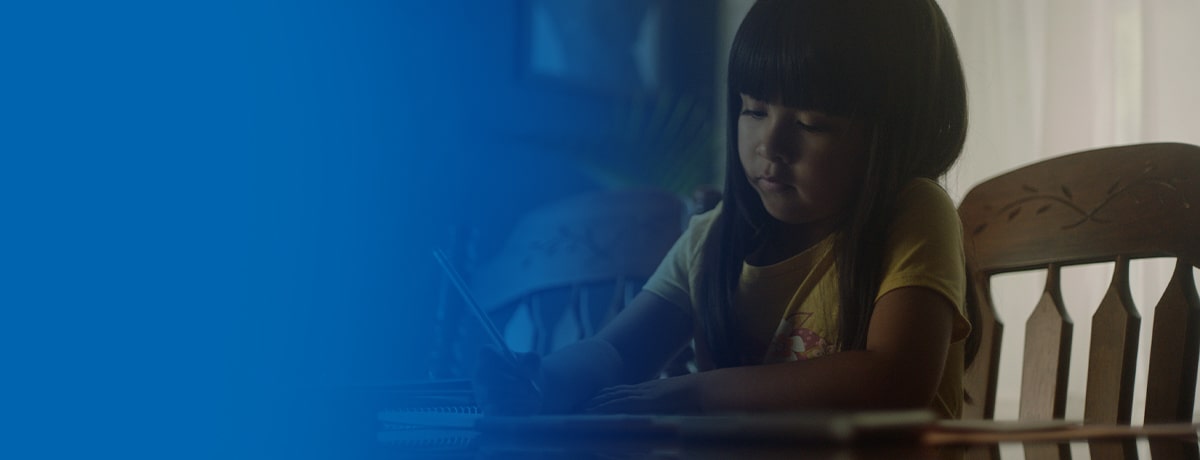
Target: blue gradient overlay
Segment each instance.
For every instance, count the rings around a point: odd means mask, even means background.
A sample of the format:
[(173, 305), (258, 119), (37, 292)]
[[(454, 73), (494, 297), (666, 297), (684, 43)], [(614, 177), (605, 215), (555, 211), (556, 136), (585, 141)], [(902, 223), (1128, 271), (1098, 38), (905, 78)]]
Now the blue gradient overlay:
[(602, 108), (608, 97), (568, 88), (552, 91), (522, 70), (520, 1), (270, 1), (118, 2), (9, 2), (0, 8), (0, 159), (0, 312), (1, 395), (1, 458), (115, 457), (254, 458), (361, 457), (377, 453), (359, 441), (373, 439), (375, 426), (347, 416), (363, 403), (342, 389), (355, 384), (426, 377), (440, 274), (429, 249), (454, 246), (465, 228), (483, 229), (481, 247), (497, 246), (516, 214), (557, 198), (606, 186), (556, 151), (604, 140), (595, 128), (614, 116)]

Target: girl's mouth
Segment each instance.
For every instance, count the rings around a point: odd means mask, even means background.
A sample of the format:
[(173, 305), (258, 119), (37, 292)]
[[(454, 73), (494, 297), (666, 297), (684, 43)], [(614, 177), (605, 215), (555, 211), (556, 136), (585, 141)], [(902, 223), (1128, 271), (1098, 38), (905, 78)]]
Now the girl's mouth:
[(791, 185), (785, 182), (776, 176), (760, 176), (758, 179), (759, 184), (762, 189), (766, 191), (777, 192), (784, 192), (792, 189)]

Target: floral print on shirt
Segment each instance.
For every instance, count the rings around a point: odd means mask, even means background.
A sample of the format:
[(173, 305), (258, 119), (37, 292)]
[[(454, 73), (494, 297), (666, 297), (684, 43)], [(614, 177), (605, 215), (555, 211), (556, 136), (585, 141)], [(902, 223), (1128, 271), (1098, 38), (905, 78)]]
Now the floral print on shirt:
[(782, 362), (803, 360), (820, 357), (833, 353), (834, 349), (833, 344), (813, 330), (805, 326), (814, 314), (810, 312), (798, 312), (783, 320), (768, 349), (766, 362)]

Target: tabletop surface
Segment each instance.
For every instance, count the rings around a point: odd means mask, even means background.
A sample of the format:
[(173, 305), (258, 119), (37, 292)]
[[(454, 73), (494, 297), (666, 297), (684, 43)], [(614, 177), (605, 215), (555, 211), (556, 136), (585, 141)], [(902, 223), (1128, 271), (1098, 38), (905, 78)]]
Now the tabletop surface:
[[(905, 429), (877, 431), (847, 438), (791, 436), (778, 430), (768, 436), (753, 436), (754, 430), (718, 430), (711, 436), (706, 432), (669, 435), (660, 430), (632, 431), (546, 430), (544, 426), (522, 422), (513, 430), (496, 430), (477, 423), (438, 427), (410, 425), (408, 419), (389, 419), (388, 414), (412, 401), (415, 393), (424, 404), (431, 395), (405, 387), (402, 398), (383, 403), (372, 390), (373, 397), (358, 400), (360, 409), (342, 415), (358, 421), (353, 451), (376, 458), (429, 459), (763, 459), (787, 458), (824, 459), (1071, 459), (1179, 459), (1200, 460), (1200, 448), (1196, 436), (1198, 426), (1189, 423), (1145, 426), (1091, 425), (1068, 421), (1055, 421), (1038, 423), (931, 421), (918, 431), (906, 427), (919, 422), (910, 411), (897, 411), (901, 418), (883, 416), (888, 425)], [(712, 417), (723, 423), (738, 423), (738, 418)], [(880, 420), (879, 413), (851, 413), (852, 415), (875, 414), (867, 420)], [(768, 423), (766, 428), (778, 428), (779, 423)], [(439, 403), (445, 394), (436, 394)], [(743, 418), (758, 418), (744, 413)], [(751, 424), (752, 429), (765, 426)]]
[[(1200, 459), (1200, 446), (1194, 436), (1159, 436), (1027, 441), (983, 442), (968, 444), (931, 445), (910, 436), (895, 439), (875, 438), (844, 442), (768, 439), (682, 439), (657, 436), (521, 436), (488, 434), (466, 429), (414, 429), (410, 430), (387, 430), (377, 433), (377, 451), (384, 458), (427, 459), (738, 459), (742, 458), (765, 459), (787, 458), (824, 459), (1002, 459), (1012, 458), (1043, 459), (1095, 458), (1146, 459)], [(1072, 456), (1071, 451), (1089, 454)]]

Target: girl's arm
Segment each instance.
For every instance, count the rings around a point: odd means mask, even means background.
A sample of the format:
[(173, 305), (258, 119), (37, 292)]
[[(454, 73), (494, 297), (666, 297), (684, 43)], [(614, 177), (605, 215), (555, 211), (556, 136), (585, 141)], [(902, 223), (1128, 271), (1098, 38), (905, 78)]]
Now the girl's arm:
[(641, 291), (630, 304), (595, 336), (566, 347), (547, 356), (542, 360), (543, 412), (553, 413), (570, 412), (604, 388), (620, 384), (640, 382), (656, 376), (663, 366), (685, 346), (692, 336), (693, 320), (690, 310), (673, 304), (652, 293)]
[(694, 326), (692, 311), (688, 308), (676, 305), (648, 291), (641, 291), (626, 309), (619, 314), (596, 335), (597, 339), (607, 342), (620, 354), (624, 362), (623, 372), (619, 377), (621, 383), (639, 382), (656, 377), (669, 360), (679, 353), (692, 338)]
[(726, 368), (684, 376), (608, 388), (589, 403), (589, 410), (600, 412), (708, 412), (797, 410), (823, 408), (836, 409), (892, 409), (929, 407), (936, 392), (950, 345), (955, 308), (947, 299), (927, 288), (908, 287), (889, 292), (878, 300), (871, 318), (866, 350), (836, 353), (822, 358), (777, 364)]

